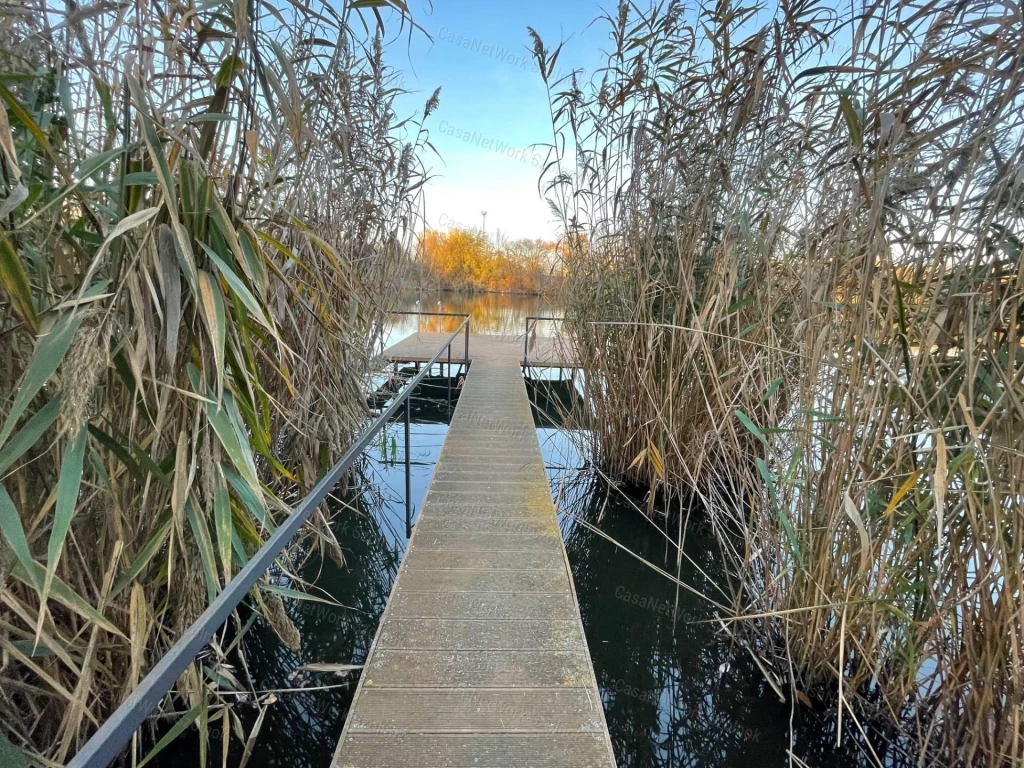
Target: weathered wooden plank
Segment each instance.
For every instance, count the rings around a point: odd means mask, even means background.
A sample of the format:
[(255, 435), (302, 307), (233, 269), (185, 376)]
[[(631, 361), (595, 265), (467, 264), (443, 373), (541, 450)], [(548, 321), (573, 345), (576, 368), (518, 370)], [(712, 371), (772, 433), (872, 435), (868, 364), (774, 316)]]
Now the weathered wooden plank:
[(393, 687), (503, 687), (510, 688), (553, 687), (590, 687), (590, 667), (586, 651), (502, 651), (484, 650), (462, 651), (416, 651), (394, 650), (379, 648), (363, 672), (368, 684), (376, 688)]
[(608, 762), (608, 749), (605, 734), (591, 733), (510, 734), (501, 733), (481, 734), (417, 734), (397, 733), (381, 735), (352, 733), (343, 741), (338, 768), (509, 768), (513, 766), (528, 766), (532, 768), (606, 768), (612, 764)]
[(487, 456), (487, 460), (495, 464), (500, 463), (522, 463), (534, 466), (539, 464), (536, 456), (525, 449), (517, 448), (515, 444), (510, 444), (506, 441), (496, 441), (493, 450), (489, 448), (485, 452), (479, 442), (466, 440), (453, 445), (450, 453), (446, 455), (447, 461), (444, 468), (458, 469), (458, 465), (463, 461), (480, 460), (482, 456)]
[(419, 568), (403, 570), (395, 592), (450, 592), (557, 593), (569, 591), (569, 581), (564, 568), (560, 570), (544, 570), (497, 571), (488, 569), (464, 569), (460, 570), (440, 569), (433, 570)]
[(383, 649), (424, 650), (546, 650), (581, 651), (586, 649), (585, 640), (577, 622), (570, 619), (522, 619), (504, 620), (482, 619), (408, 619), (385, 616), (375, 646)]
[(453, 618), (482, 619), (561, 618), (572, 615), (575, 609), (571, 593), (450, 593), (396, 592), (389, 603), (388, 615), (397, 618)]
[(442, 517), (489, 517), (514, 519), (530, 517), (550, 518), (550, 510), (539, 506), (519, 504), (499, 500), (482, 505), (446, 504), (438, 504), (431, 507), (430, 514), (431, 518)]
[(448, 733), (513, 732), (517, 731), (548, 732), (601, 732), (604, 727), (600, 701), (595, 691), (584, 689), (424, 689), (408, 688), (404, 689), (364, 687), (360, 693), (360, 706), (356, 708), (350, 727), (352, 732), (376, 732), (400, 729), (415, 732)]
[(519, 570), (551, 570), (564, 573), (564, 565), (545, 553), (531, 552), (485, 551), (485, 552), (424, 549), (416, 547), (408, 554), (406, 560), (408, 569), (486, 569), (498, 571)]
[[(560, 534), (508, 534), (484, 533), (428, 532), (421, 529), (418, 534), (415, 546), (421, 548), (485, 551), (544, 551), (560, 554), (562, 544)], [(421, 515), (421, 521), (425, 515)]]
[[(434, 504), (445, 506), (450, 505), (478, 506), (483, 507), (489, 505), (494, 496), (484, 493), (477, 493), (472, 491), (460, 492), (444, 491), (432, 495)], [(522, 499), (523, 505), (529, 505), (531, 501), (536, 500), (542, 492), (539, 488), (531, 491), (529, 498), (523, 498), (526, 494), (516, 494), (516, 499)]]
[(496, 517), (422, 517), (416, 525), (428, 534), (444, 532), (455, 533), (536, 534), (546, 534), (557, 535), (559, 531), (557, 520), (531, 517), (512, 519)]

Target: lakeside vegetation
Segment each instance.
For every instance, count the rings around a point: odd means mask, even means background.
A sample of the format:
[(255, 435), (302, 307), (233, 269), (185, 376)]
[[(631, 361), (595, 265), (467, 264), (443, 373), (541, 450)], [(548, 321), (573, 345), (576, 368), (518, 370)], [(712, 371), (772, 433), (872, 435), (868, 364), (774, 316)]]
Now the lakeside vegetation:
[[(365, 419), (364, 373), (403, 276), (422, 177), (418, 157), (424, 135), (415, 121), (403, 123), (414, 143), (397, 140), (396, 77), (387, 65), (374, 13), (301, 2), (167, 5), (145, 1), (128, 5), (59, 6), (38, 2), (6, 7), (0, 35), (0, 347), (5, 363), (0, 372), (0, 602), (0, 763), (63, 764), (120, 703), (290, 511), (290, 505), (342, 451)], [(246, 673), (229, 659), (248, 626), (235, 617), (180, 680), (163, 707), (175, 734), (196, 722), (205, 756), (209, 731), (249, 740), (223, 691), (246, 691)], [(266, 580), (250, 594), (252, 605), (290, 647), (302, 641), (281, 604), (291, 592)], [(319, 511), (306, 548), (343, 562), (341, 549)], [(132, 765), (153, 747), (148, 726), (134, 741)], [(435, 95), (417, 119), (428, 116), (438, 102)]]
[[(1024, 757), (1024, 676), (1021, 665), (1024, 607), (1024, 426), (1022, 269), (1024, 36), (1019, 10), (988, 0), (868, 3), (854, 10), (813, 1), (769, 8), (745, 2), (683, 4), (672, 0), (642, 13), (626, 2), (602, 20), (612, 45), (603, 66), (591, 80), (553, 74), (566, 61), (534, 34), (535, 56), (550, 94), (554, 134), (546, 189), (570, 233), (580, 232), (567, 265), (566, 325), (585, 370), (590, 447), (604, 472), (648, 487), (651, 513), (658, 495), (675, 500), (679, 515), (669, 521), (680, 544), (691, 522), (705, 516), (719, 536), (727, 578), (714, 598), (726, 632), (755, 655), (768, 682), (796, 706), (832, 706), (838, 732), (866, 733), (872, 761), (952, 765), (1019, 765)], [(877, 738), (895, 727), (904, 738)]]
[(446, 231), (428, 230), (420, 240), (418, 255), (422, 281), (433, 287), (449, 290), (537, 294), (556, 289), (562, 276), (561, 259), (555, 244), (538, 239), (509, 240), (501, 236), (490, 238), (481, 230), (455, 227)]

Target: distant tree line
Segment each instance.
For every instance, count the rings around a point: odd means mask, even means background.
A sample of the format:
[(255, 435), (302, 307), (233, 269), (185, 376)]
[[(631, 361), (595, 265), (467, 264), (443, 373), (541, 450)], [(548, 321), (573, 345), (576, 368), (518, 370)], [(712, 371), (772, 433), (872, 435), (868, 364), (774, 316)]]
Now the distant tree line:
[(562, 274), (562, 260), (556, 243), (537, 239), (508, 240), (500, 236), (491, 239), (482, 231), (475, 229), (454, 228), (447, 231), (428, 230), (421, 240), (418, 253), (424, 281), (445, 289), (493, 291), (519, 293), (540, 293), (560, 282)]

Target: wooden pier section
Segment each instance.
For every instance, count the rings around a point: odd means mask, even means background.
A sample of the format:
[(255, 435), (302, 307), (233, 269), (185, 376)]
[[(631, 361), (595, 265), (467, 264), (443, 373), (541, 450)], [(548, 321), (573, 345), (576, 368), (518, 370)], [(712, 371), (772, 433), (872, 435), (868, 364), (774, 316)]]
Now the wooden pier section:
[[(451, 333), (443, 332), (418, 332), (405, 338), (385, 350), (384, 356), (395, 361), (412, 362), (428, 362)], [(522, 363), (524, 354), (524, 341), (523, 336), (470, 335), (470, 359), (505, 359)], [(565, 343), (557, 337), (537, 336), (527, 346), (527, 360), (532, 367), (576, 368), (575, 356)], [(459, 340), (452, 345), (452, 364), (464, 363), (465, 354), (463, 341)], [(447, 363), (446, 355), (441, 362)]]
[[(523, 354), (522, 339), (470, 336), (470, 368), (419, 517), (368, 658), (332, 764), (336, 768), (607, 768), (616, 765), (520, 366)], [(386, 352), (395, 360), (415, 360), (417, 352), (428, 361), (440, 344), (431, 334), (414, 334)], [(464, 357), (462, 343), (452, 348), (453, 362)]]

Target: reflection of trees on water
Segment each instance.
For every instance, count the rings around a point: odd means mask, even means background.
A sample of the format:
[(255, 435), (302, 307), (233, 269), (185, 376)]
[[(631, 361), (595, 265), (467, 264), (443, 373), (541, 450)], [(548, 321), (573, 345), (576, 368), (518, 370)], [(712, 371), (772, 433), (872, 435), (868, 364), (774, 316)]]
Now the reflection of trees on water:
[[(294, 692), (281, 692), (267, 708), (249, 767), (321, 768), (329, 765), (358, 681), (358, 672), (343, 677), (330, 673), (292, 673), (299, 666), (312, 663), (363, 664), (367, 656), (397, 573), (405, 546), (404, 530), (395, 530), (394, 500), (381, 491), (374, 477), (376, 464), (370, 456), (364, 459), (349, 488), (330, 497), (326, 503), (332, 520), (332, 528), (345, 556), (343, 565), (311, 553), (300, 571), (301, 578), (315, 586), (310, 594), (329, 597), (345, 608), (319, 602), (285, 599), (286, 612), (302, 636), (302, 646), (298, 654), (284, 644), (264, 621), (256, 618), (242, 639), (237, 653), (233, 653), (234, 674), (249, 693), (238, 697), (233, 709), (242, 726), (242, 739), (236, 731), (232, 733), (228, 765), (238, 765), (247, 738), (261, 710), (253, 701), (252, 691), (265, 703), (268, 699), (264, 692), (282, 689), (321, 688)], [(150, 764), (160, 768), (200, 764), (197, 731), (190, 728)], [(221, 724), (219, 720), (208, 728), (209, 750), (207, 765), (221, 765)], [(239, 610), (244, 621), (253, 614), (243, 605)]]
[[(780, 702), (747, 652), (732, 645), (713, 620), (716, 608), (702, 598), (675, 588), (674, 584), (607, 540), (573, 520), (573, 516), (594, 526), (642, 557), (668, 572), (676, 573), (675, 549), (615, 490), (610, 490), (587, 473), (575, 472), (553, 477), (560, 500), (566, 544), (587, 636), (617, 760), (620, 766), (697, 767), (788, 766), (790, 704)], [(801, 705), (795, 716), (794, 754), (811, 766), (873, 766), (851, 722), (847, 721), (842, 747), (836, 748), (835, 710), (810, 714)], [(694, 511), (684, 549), (693, 562), (683, 559), (678, 577), (707, 597), (721, 596), (712, 582), (726, 583), (712, 532), (694, 521)], [(874, 746), (888, 766), (913, 765), (893, 744), (887, 753), (878, 742)]]
[[(561, 315), (561, 311), (557, 310), (542, 297), (521, 295), (491, 293), (467, 295), (446, 292), (415, 294), (403, 302), (403, 311), (441, 312), (471, 315), (470, 326), (473, 333), (520, 336), (525, 332), (525, 317), (530, 316), (544, 316)], [(395, 341), (415, 331), (428, 332), (453, 332), (461, 322), (459, 318), (421, 315), (417, 317), (406, 316), (396, 320), (396, 326), (400, 326), (404, 333), (395, 333)], [(551, 335), (554, 329), (547, 323), (540, 323), (537, 329), (538, 335)]]
[[(286, 600), (288, 614), (302, 636), (302, 650), (297, 654), (283, 644), (262, 620), (256, 623), (244, 642), (245, 661), (255, 690), (335, 686), (328, 690), (281, 694), (267, 712), (250, 766), (283, 766), (301, 768), (329, 765), (358, 681), (358, 672), (343, 678), (333, 674), (303, 673), (289, 680), (294, 669), (308, 663), (364, 664), (406, 548), (403, 494), (395, 489), (403, 486), (404, 468), (390, 462), (391, 455), (404, 455), (402, 425), (398, 421), (381, 434), (381, 444), (371, 442), (347, 491), (328, 501), (332, 529), (344, 552), (344, 565), (314, 555), (305, 563), (301, 575), (307, 583), (314, 584), (313, 595), (326, 595), (347, 607), (339, 608), (317, 602)], [(422, 427), (412, 435), (424, 437), (423, 427), (448, 423), (447, 380), (432, 377), (417, 388), (411, 399), (412, 424)], [(443, 438), (439, 436), (436, 445), (413, 444), (414, 472), (421, 476), (435, 462)], [(254, 722), (258, 711), (252, 707), (240, 713), (247, 729)], [(415, 488), (414, 499), (421, 495), (424, 489)], [(458, 390), (453, 390), (453, 404), (457, 402)], [(242, 749), (237, 740), (232, 749)]]
[(539, 375), (531, 376), (532, 370), (527, 371), (526, 386), (533, 408), (534, 426), (544, 428), (561, 428), (565, 426), (567, 414), (579, 415), (583, 410), (581, 398), (572, 373), (559, 368), (557, 371), (547, 371), (548, 379)]

